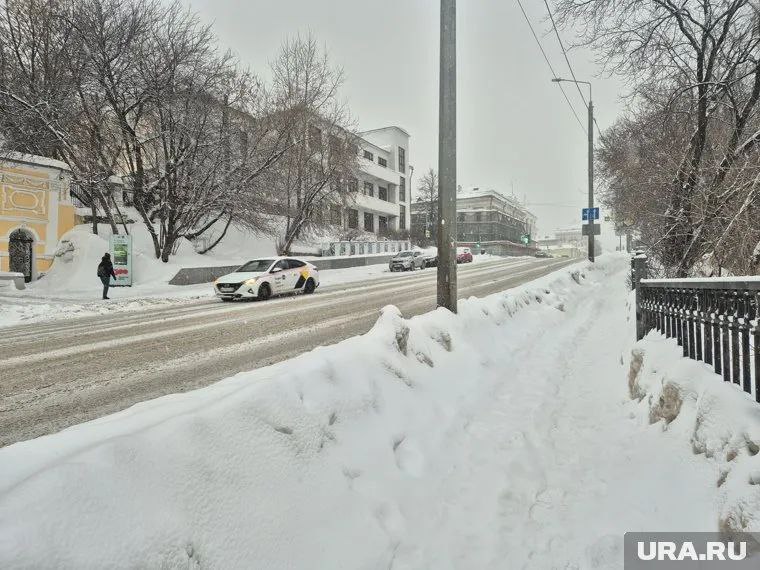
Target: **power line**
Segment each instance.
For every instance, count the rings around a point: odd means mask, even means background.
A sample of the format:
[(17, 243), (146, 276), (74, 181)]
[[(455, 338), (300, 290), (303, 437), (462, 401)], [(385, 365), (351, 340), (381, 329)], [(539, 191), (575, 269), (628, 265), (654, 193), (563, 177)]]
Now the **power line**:
[[(569, 70), (579, 94), (586, 108), (588, 108), (588, 104), (580, 87), (569, 59), (568, 55), (558, 31), (554, 17), (547, 0), (543, 0), (545, 5), (551, 22), (553, 30), (556, 36)], [(600, 138), (602, 133), (595, 117), (593, 120)]]
[[(539, 48), (552, 74), (552, 77), (558, 77), (539, 39), (527, 14), (522, 4), (521, 0), (516, 0), (517, 3), (521, 10), (524, 17)], [(576, 120), (585, 134), (586, 130), (576, 111), (563, 87), (561, 83), (557, 83), (562, 93)]]
[(588, 108), (588, 104), (580, 88), (576, 77), (565, 48), (560, 36), (551, 10), (547, 0), (543, 0), (552, 24), (552, 26), (571, 75), (575, 83), (574, 83), (585, 106)]

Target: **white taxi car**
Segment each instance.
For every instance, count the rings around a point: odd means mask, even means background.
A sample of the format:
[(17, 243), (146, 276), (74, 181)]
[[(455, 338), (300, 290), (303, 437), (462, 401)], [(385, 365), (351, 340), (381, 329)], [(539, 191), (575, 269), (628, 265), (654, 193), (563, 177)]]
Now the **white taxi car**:
[(302, 291), (306, 294), (312, 294), (319, 285), (319, 273), (315, 266), (309, 263), (298, 259), (287, 257), (273, 257), (252, 260), (244, 264), (233, 272), (218, 278), (214, 283), (215, 294), (224, 301), (231, 301), (235, 299), (247, 299), (256, 298), (265, 300), (272, 296)]

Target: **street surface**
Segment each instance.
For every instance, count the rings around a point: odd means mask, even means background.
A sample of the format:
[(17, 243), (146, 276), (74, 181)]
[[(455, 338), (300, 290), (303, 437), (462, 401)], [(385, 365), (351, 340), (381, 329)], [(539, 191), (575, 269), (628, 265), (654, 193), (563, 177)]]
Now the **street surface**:
[[(370, 329), (383, 305), (394, 304), (408, 317), (435, 309), (435, 268), (384, 279), (320, 288), (314, 295), (279, 298), (264, 302), (222, 303), (216, 299), (133, 312), (64, 320), (5, 328), (0, 334), (0, 446), (50, 433), (127, 408), (133, 404), (168, 394), (191, 390), (235, 374), (281, 361), (322, 345), (332, 344)], [(487, 263), (459, 266), (458, 297), (481, 297), (519, 285), (578, 261), (570, 260), (514, 258)]]

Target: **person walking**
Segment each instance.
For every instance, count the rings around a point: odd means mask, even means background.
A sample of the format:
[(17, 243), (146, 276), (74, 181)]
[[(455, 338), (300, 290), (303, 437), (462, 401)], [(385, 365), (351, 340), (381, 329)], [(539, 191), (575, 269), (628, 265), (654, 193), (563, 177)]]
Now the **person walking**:
[(103, 300), (109, 299), (108, 294), (111, 276), (116, 280), (116, 277), (110, 255), (110, 253), (105, 253), (102, 258), (97, 270), (97, 275), (100, 279), (103, 285)]

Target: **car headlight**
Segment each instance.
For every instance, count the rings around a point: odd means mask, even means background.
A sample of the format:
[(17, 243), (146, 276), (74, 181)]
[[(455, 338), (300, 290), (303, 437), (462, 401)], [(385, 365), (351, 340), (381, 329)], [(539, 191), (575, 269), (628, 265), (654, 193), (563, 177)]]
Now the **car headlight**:
[(244, 285), (252, 285), (256, 283), (258, 278), (251, 278), (253, 279), (249, 279), (244, 282)]

